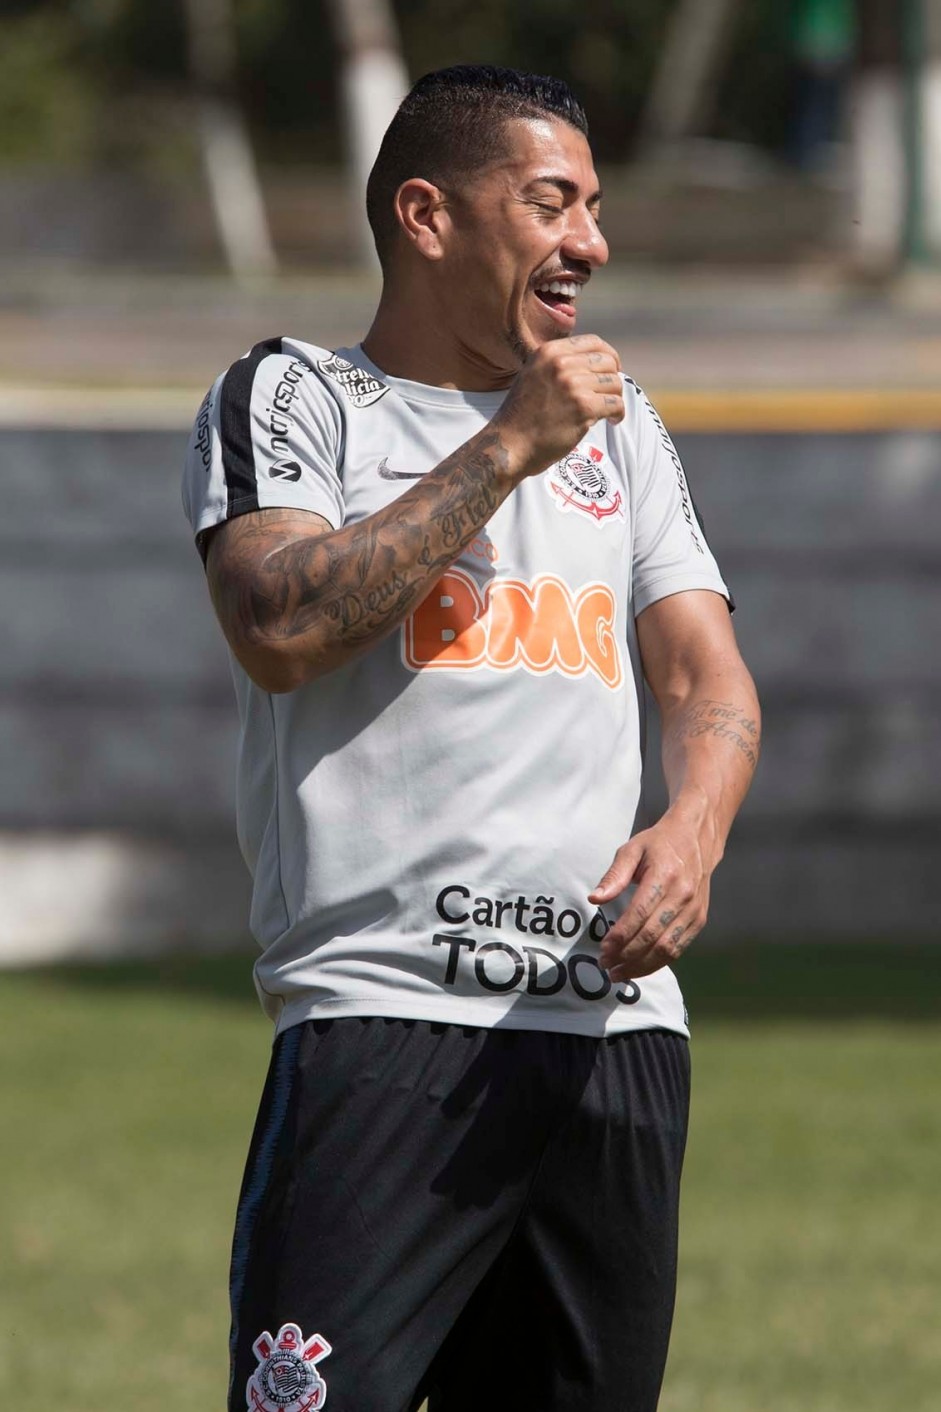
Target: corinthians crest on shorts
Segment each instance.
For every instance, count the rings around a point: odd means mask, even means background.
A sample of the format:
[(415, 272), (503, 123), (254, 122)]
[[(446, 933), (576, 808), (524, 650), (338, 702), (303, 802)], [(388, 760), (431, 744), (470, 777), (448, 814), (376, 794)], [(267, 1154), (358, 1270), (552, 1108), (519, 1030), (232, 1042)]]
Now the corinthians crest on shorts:
[(603, 526), (611, 519), (623, 521), (624, 513), (620, 490), (613, 489), (603, 466), (603, 453), (598, 447), (590, 446), (584, 449), (578, 447), (546, 471), (545, 482), (548, 492), (552, 495), (559, 511), (578, 510), (592, 517), (598, 526)]
[(389, 390), (388, 385), (345, 359), (333, 354), (329, 358), (318, 361), (317, 366), (320, 372), (338, 384), (354, 407), (361, 408), (371, 405), (383, 397)]
[(246, 1404), (249, 1412), (318, 1412), (326, 1402), (327, 1388), (315, 1365), (331, 1352), (331, 1345), (318, 1333), (305, 1341), (299, 1326), (293, 1323), (285, 1323), (274, 1338), (267, 1330), (253, 1343), (253, 1350), (259, 1362), (246, 1386)]

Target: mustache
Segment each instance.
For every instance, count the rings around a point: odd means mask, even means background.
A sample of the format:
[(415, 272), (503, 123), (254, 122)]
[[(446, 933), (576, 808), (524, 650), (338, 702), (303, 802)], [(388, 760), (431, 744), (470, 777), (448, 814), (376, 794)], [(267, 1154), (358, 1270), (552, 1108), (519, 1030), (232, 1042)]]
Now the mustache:
[(591, 267), (580, 260), (573, 260), (553, 271), (542, 272), (531, 281), (533, 287), (539, 284), (556, 279), (562, 279), (570, 275), (575, 275), (586, 284), (591, 276)]

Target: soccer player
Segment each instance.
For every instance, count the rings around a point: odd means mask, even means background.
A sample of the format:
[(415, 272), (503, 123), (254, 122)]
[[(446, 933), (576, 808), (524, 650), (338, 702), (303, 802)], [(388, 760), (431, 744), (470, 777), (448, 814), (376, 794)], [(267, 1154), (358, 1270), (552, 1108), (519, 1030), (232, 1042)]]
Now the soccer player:
[[(666, 429), (609, 344), (575, 330), (580, 291), (608, 259), (584, 113), (563, 83), (504, 70), (460, 67), (427, 75), (401, 104), (373, 168), (366, 201), (385, 280), (373, 325), (359, 346), (330, 350), (293, 336), (262, 341), (216, 381), (198, 414), (185, 472), (185, 502), (232, 659), (240, 717), (237, 829), (254, 881), (257, 991), (277, 1033), (240, 1199), (233, 1247), (230, 1409), (406, 1412), (428, 1395), (434, 1412), (653, 1412), (658, 1399), (674, 1302), (678, 1188), (688, 1115), (688, 1025), (670, 966), (705, 923), (710, 880), (758, 756), (758, 704), (731, 630), (729, 600)], [(669, 808), (653, 823), (642, 810), (645, 676), (661, 712)]]

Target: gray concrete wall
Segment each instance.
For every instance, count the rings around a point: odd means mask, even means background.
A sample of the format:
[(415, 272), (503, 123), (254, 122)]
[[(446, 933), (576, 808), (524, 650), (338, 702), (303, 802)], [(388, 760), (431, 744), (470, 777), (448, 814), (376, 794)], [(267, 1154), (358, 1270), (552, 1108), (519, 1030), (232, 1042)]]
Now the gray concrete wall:
[[(0, 960), (181, 945), (226, 945), (245, 937), (247, 885), (232, 831), (235, 716), (227, 663), (180, 507), (178, 483), (184, 432), (0, 431), (5, 512), (0, 525), (0, 801)], [(766, 748), (758, 778), (715, 883), (714, 934), (880, 935), (890, 939), (939, 934), (941, 873), (935, 857), (941, 832), (941, 728), (935, 706), (941, 674), (941, 434), (901, 433), (877, 436), (687, 436), (678, 440), (707, 529), (737, 599), (736, 629), (765, 701)]]
[(0, 740), (0, 961), (174, 947), (227, 946), (246, 939), (248, 880), (233, 837), (234, 706), (227, 661), (180, 505), (179, 474), (185, 439), (184, 432), (98, 432), (70, 430), (0, 432), (0, 468), (6, 509), (0, 524)]
[(890, 940), (941, 935), (941, 802), (941, 720), (937, 709), (941, 667), (941, 435), (901, 432), (882, 435), (756, 436), (689, 436), (677, 439), (714, 546), (737, 599), (736, 630), (759, 686), (765, 712), (765, 749), (758, 775), (714, 884), (715, 930), (760, 935), (876, 935)]

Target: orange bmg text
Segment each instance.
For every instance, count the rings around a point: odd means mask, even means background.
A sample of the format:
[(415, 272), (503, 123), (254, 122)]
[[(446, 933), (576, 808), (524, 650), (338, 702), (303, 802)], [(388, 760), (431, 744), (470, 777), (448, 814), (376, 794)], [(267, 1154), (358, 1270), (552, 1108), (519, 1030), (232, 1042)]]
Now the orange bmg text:
[(614, 630), (617, 602), (606, 584), (591, 583), (574, 592), (563, 579), (551, 574), (538, 575), (530, 582), (512, 578), (495, 578), (481, 592), (474, 580), (457, 568), (445, 573), (419, 608), (407, 619), (403, 629), (403, 653), (406, 664), (414, 670), (513, 670), (521, 667), (538, 675), (554, 671), (573, 678), (592, 673), (613, 690), (624, 681), (621, 654)]

